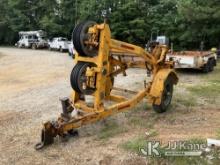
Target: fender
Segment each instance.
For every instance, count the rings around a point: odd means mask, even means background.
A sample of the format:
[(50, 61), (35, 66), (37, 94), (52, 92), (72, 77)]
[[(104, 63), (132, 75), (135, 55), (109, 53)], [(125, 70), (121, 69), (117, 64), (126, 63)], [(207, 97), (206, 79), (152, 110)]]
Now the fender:
[(159, 71), (158, 72), (155, 76), (152, 82), (152, 84), (150, 90), (149, 97), (150, 95), (149, 102), (155, 104), (160, 105), (161, 101), (161, 97), (164, 89), (164, 84), (168, 77), (171, 78), (171, 79), (175, 85), (178, 83), (178, 79), (179, 80), (177, 75), (173, 69), (171, 69), (165, 68), (167, 69), (162, 69)]

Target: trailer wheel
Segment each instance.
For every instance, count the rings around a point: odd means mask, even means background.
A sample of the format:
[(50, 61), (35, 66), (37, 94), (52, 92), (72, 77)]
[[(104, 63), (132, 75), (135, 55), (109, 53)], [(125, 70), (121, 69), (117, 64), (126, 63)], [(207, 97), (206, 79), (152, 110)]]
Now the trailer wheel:
[(209, 61), (209, 70), (211, 73), (214, 69), (214, 61), (215, 60), (211, 59)]
[(87, 78), (85, 74), (86, 74), (86, 71), (87, 67), (92, 67), (93, 65), (92, 63), (80, 62), (78, 62), (74, 67), (71, 73), (70, 78), (70, 82), (73, 89), (73, 90), (77, 92), (77, 93), (90, 95), (91, 94), (95, 92), (95, 88), (93, 88), (89, 87), (87, 83), (88, 83), (89, 80)]
[(214, 70), (214, 66), (213, 59), (209, 59), (206, 65), (207, 69), (207, 70), (206, 74), (208, 72), (212, 72)]
[(214, 66), (217, 66), (217, 62), (216, 59), (213, 59)]
[(202, 69), (203, 73), (208, 73), (209, 72), (209, 68), (208, 61), (203, 67)]
[(37, 49), (37, 45), (36, 44), (32, 44), (32, 49), (35, 49), (33, 50)]
[(76, 50), (79, 54), (80, 56), (84, 56), (93, 57), (97, 55), (98, 51), (98, 47), (93, 46), (86, 44), (85, 40), (86, 41), (89, 41), (87, 40), (91, 37), (88, 33), (89, 28), (96, 24), (95, 22), (91, 21), (86, 21), (77, 25), (74, 29), (72, 35), (73, 44)]
[(158, 112), (156, 113), (161, 113), (165, 112), (168, 108), (171, 102), (173, 93), (173, 83), (172, 79), (168, 77), (164, 84), (164, 88), (161, 100), (161, 104), (159, 105), (153, 104), (153, 107), (154, 111)]
[(63, 52), (63, 49), (60, 45), (59, 51), (62, 52)]

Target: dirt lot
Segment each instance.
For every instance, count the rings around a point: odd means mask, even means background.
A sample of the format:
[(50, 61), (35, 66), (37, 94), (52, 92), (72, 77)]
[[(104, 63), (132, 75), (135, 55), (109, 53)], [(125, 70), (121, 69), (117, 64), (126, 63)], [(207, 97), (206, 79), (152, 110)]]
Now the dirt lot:
[[(57, 117), (62, 109), (59, 101), (59, 97), (68, 96), (70, 93), (69, 75), (74, 65), (73, 60), (65, 53), (52, 52), (44, 50), (30, 50), (26, 49), (6, 48), (1, 47), (0, 50), (0, 153), (0, 164), (127, 164), (147, 164), (149, 160), (125, 148), (127, 142), (146, 136), (146, 134), (153, 133), (151, 138), (162, 141), (163, 144), (170, 140), (181, 140), (215, 138), (219, 138), (220, 112), (220, 67), (216, 68), (214, 72), (206, 75), (197, 71), (177, 71), (181, 81), (175, 89), (172, 106), (165, 114), (156, 114), (145, 102), (139, 105), (134, 111), (119, 114), (98, 123), (84, 127), (79, 130), (80, 136), (72, 139), (67, 142), (60, 142), (58, 138), (53, 145), (41, 151), (35, 151), (34, 147), (35, 143), (39, 141), (39, 137), (43, 122)], [(129, 76), (124, 79), (120, 75), (116, 81), (116, 85), (133, 89), (143, 86), (143, 81), (146, 74), (145, 70), (134, 69), (127, 72)], [(128, 81), (125, 86), (124, 80)]]

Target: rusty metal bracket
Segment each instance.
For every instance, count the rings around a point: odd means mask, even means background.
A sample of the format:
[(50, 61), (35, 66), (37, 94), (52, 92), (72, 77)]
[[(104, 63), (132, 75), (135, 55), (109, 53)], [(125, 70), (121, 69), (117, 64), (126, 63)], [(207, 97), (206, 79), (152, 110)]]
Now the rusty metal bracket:
[(53, 124), (50, 122), (48, 122), (44, 124), (44, 127), (41, 132), (41, 141), (35, 145), (35, 149), (38, 150), (42, 149), (43, 148), (48, 145), (52, 144), (54, 141), (54, 137), (58, 136), (57, 135), (57, 131)]

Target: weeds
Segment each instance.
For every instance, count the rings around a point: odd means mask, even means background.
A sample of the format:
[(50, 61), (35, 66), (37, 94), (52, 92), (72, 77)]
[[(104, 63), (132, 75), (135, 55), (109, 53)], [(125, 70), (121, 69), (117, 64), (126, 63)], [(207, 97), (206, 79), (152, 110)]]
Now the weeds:
[[(188, 90), (194, 95), (198, 97), (200, 97), (205, 98), (208, 102), (209, 103), (217, 103), (219, 98), (220, 98), (220, 83), (210, 83), (212, 82), (208, 83), (204, 85), (200, 85), (192, 87), (188, 87)], [(216, 79), (215, 81), (217, 81)]]
[(109, 138), (122, 133), (127, 132), (127, 128), (124, 127), (120, 125), (115, 121), (114, 120), (110, 121), (110, 119), (104, 126), (101, 130), (102, 131), (99, 131), (98, 135), (97, 135), (99, 139), (105, 139), (105, 140)]
[(121, 144), (120, 146), (124, 149), (135, 153), (141, 154), (140, 149), (141, 148), (145, 148), (147, 143), (147, 142), (146, 138), (142, 137), (138, 137), (138, 138), (131, 140)]
[(200, 85), (192, 87), (188, 87), (188, 90), (194, 94), (198, 96), (209, 97), (215, 97), (219, 96), (220, 90), (220, 84), (216, 83), (209, 83), (205, 85)]
[(178, 94), (176, 94), (173, 100), (173, 103), (178, 105), (179, 104), (183, 105), (188, 108), (188, 107), (192, 107), (196, 106), (197, 102), (197, 99), (191, 95), (187, 94), (183, 95), (185, 96)]

